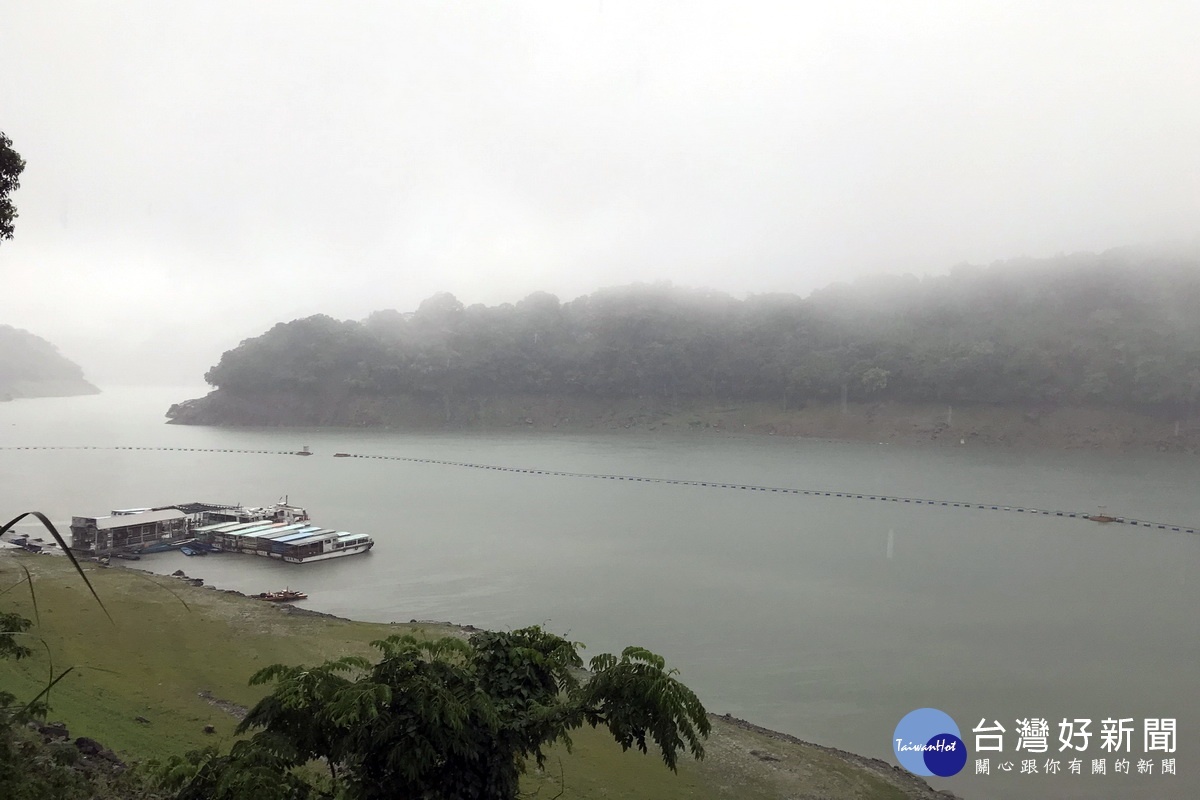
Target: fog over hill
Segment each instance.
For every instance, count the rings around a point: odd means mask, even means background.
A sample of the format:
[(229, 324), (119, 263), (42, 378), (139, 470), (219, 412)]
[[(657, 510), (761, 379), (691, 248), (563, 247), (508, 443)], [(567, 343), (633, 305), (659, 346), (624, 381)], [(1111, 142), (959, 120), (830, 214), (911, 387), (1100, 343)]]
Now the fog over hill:
[(226, 353), (204, 378), (218, 391), (176, 416), (182, 421), (239, 421), (197, 412), (235, 398), (242, 409), (259, 407), (259, 421), (305, 421), (304, 405), (324, 423), (367, 424), (386, 421), (355, 417), (365, 398), (402, 398), (453, 425), (478, 421), (481, 403), (500, 397), (584, 398), (601, 403), (634, 399), (671, 409), (756, 401), (796, 411), (812, 404), (890, 402), (1018, 406), (1038, 412), (1068, 405), (1122, 410), (1163, 417), (1191, 417), (1200, 393), (1200, 257), (1125, 250), (959, 268), (940, 278), (884, 277), (829, 287), (805, 298), (787, 294), (753, 295), (741, 301), (723, 293), (655, 284), (604, 289), (566, 303), (537, 292), (514, 304), (467, 306), (446, 292), (429, 298), (413, 312), (381, 310), (359, 322), (319, 315), (280, 324)]
[(1195, 243), (1200, 212), (1200, 104), (1192, 102), (1200, 69), (1200, 3), (893, 2), (858, 0), (836, 4), (679, 2), (357, 3), (353, 6), (301, 0), (282, 6), (218, 0), (175, 3), (49, 1), (7, 4), (0, 36), (0, 125), (24, 160), (16, 238), (0, 247), (0, 275), (13, 302), (3, 320), (53, 340), (102, 384), (187, 385), (224, 351), (282, 321), (320, 314), (357, 320), (384, 306), (409, 311), (436, 291), (493, 307), (543, 290), (567, 301), (606, 286), (663, 281), (729, 293), (810, 293), (825, 285), (881, 273), (941, 274), (951, 265), (1169, 241)]
[(68, 396), (97, 393), (98, 389), (86, 380), (80, 367), (64, 357), (52, 343), (27, 331), (6, 325), (0, 325), (0, 400), (37, 397)]

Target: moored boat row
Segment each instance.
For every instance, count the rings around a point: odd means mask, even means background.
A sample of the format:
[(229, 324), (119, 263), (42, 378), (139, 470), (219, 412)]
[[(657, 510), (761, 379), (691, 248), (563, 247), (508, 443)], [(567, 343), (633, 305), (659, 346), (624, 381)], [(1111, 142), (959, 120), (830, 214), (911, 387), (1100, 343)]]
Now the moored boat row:
[(119, 510), (102, 517), (74, 517), (72, 524), (72, 549), (90, 555), (147, 554), (177, 549), (190, 557), (225, 551), (253, 554), (292, 563), (306, 563), (368, 552), (375, 543), (369, 535), (323, 528), (311, 523), (306, 509), (289, 504), (285, 499), (271, 506), (247, 508), (242, 506), (193, 503), (157, 508)]
[(223, 550), (245, 553), (277, 559), (290, 563), (306, 563), (368, 552), (374, 545), (373, 539), (367, 535), (321, 528), (305, 519), (300, 521), (271, 521), (261, 520), (256, 522), (215, 524), (197, 529), (198, 534), (208, 537)]

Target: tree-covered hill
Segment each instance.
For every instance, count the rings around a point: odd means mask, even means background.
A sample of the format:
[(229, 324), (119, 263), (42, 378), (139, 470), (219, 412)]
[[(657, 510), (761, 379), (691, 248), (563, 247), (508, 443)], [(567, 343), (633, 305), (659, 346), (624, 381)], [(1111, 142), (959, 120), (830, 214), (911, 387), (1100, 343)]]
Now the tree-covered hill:
[(82, 369), (61, 355), (53, 344), (27, 331), (6, 325), (0, 325), (0, 400), (28, 397), (67, 396), (97, 393), (98, 389), (84, 379)]
[(379, 311), (362, 321), (340, 321), (321, 315), (282, 324), (226, 353), (205, 376), (220, 398), (245, 404), (267, 396), (404, 398), (429, 408), (461, 409), (464, 403), (506, 395), (584, 398), (599, 402), (638, 398), (679, 406), (755, 401), (790, 408), (845, 401), (1007, 405), (1046, 410), (1067, 405), (1117, 409), (1176, 418), (1194, 412), (1200, 393), (1200, 256), (1153, 254), (1129, 249), (1040, 260), (1024, 259), (980, 267), (960, 267), (939, 278), (887, 277), (828, 287), (806, 298), (784, 294), (756, 295), (740, 300), (720, 293), (662, 285), (638, 285), (602, 290), (566, 303), (540, 292), (513, 304), (465, 306), (449, 293), (428, 298), (415, 312)]
[(832, 399), (1051, 405), (1064, 403), (1186, 414), (1200, 397), (1200, 259), (1115, 251), (1044, 260), (1017, 260), (985, 267), (961, 267), (940, 278), (882, 278), (824, 289), (805, 299), (792, 295), (757, 295), (741, 301), (727, 295), (660, 284), (606, 289), (567, 303), (538, 292), (513, 305), (465, 307), (448, 293), (429, 297), (415, 312), (379, 311), (362, 321), (339, 321), (322, 315), (283, 323), (229, 351), (204, 377), (220, 391), (237, 395), (339, 388), (364, 395), (407, 395), (439, 402), (511, 392), (725, 402), (752, 399), (793, 406)]

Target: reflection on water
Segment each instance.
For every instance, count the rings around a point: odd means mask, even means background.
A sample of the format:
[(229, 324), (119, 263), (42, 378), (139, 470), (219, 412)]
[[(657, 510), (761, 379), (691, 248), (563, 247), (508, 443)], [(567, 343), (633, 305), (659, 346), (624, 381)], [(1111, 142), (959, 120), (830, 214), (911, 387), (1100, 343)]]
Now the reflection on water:
[(0, 404), (0, 445), (72, 444), (314, 450), (318, 457), (122, 451), (0, 451), (6, 509), (42, 508), (65, 525), (73, 514), (192, 500), (263, 503), (288, 495), (324, 526), (372, 534), (378, 543), (369, 555), (295, 567), (232, 554), (191, 560), (175, 552), (140, 562), (162, 573), (181, 568), (222, 586), (255, 593), (287, 584), (309, 593), (308, 607), (371, 620), (442, 619), (494, 628), (544, 623), (601, 651), (637, 642), (666, 655), (711, 707), (805, 738), (893, 761), (889, 739), (898, 719), (914, 707), (937, 706), (953, 716), (966, 733), (980, 720), (1029, 718), (1178, 717), (1177, 778), (958, 777), (938, 784), (966, 796), (1189, 796), (1200, 792), (1200, 705), (1193, 687), (1200, 676), (1200, 585), (1194, 580), (1200, 536), (1009, 513), (463, 469), (449, 466), (328, 457), (339, 451), (531, 467), (962, 499), (1038, 507), (1073, 508), (1200, 524), (1200, 459), (1176, 456), (926, 449), (719, 435), (645, 436), (410, 435), (373, 431), (185, 428), (160, 424), (162, 411), (187, 390)]

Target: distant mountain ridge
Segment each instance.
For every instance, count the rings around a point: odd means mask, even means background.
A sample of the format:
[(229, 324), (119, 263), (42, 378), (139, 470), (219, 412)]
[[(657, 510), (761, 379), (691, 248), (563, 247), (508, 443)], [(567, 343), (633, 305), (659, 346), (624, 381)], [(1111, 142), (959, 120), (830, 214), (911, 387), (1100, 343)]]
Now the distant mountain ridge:
[(807, 298), (783, 294), (756, 295), (743, 300), (712, 292), (649, 284), (607, 289), (564, 303), (542, 292), (514, 304), (466, 307), (449, 293), (428, 298), (415, 312), (379, 311), (359, 323), (317, 316), (281, 324), (225, 353), (205, 377), (216, 389), (210, 396), (173, 407), (169, 415), (175, 422), (204, 424), (491, 425), (513, 398), (564, 402), (563, 407), (600, 409), (637, 403), (665, 410), (710, 409), (748, 402), (789, 412), (830, 404), (986, 405), (1028, 409), (1035, 416), (1060, 408), (1104, 408), (1176, 421), (1194, 417), (1200, 401), (1200, 254), (1151, 253), (1133, 248), (1047, 259), (1020, 259), (928, 278), (884, 277), (821, 289)]
[(69, 396), (99, 393), (99, 389), (86, 380), (80, 367), (60, 354), (52, 343), (28, 331), (7, 325), (0, 325), (0, 401), (21, 398)]

